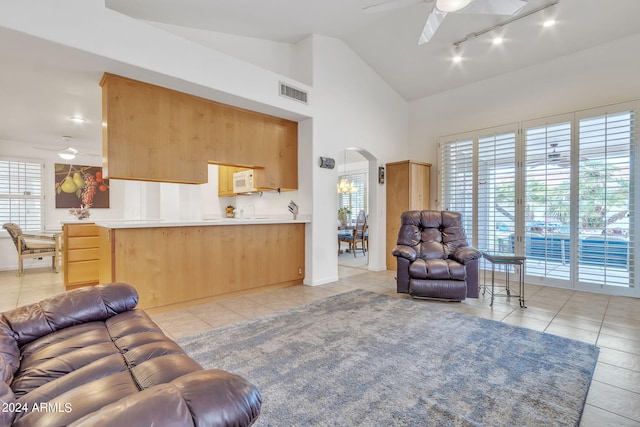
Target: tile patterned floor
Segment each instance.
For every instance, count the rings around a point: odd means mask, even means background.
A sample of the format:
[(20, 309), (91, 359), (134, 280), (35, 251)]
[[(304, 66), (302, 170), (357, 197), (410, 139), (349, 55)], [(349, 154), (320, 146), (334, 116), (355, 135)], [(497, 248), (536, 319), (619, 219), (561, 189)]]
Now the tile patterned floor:
[[(640, 299), (610, 296), (539, 286), (527, 285), (527, 309), (520, 309), (516, 298), (498, 298), (493, 308), (489, 307), (489, 298), (469, 299), (461, 303), (446, 303), (431, 301), (415, 301), (426, 304), (448, 304), (450, 308), (465, 313), (550, 333), (595, 344), (600, 347), (600, 356), (588, 396), (581, 426), (640, 426), (640, 312)], [(215, 328), (251, 319), (355, 289), (364, 289), (401, 298), (408, 298), (395, 292), (394, 274), (390, 272), (370, 272), (361, 268), (339, 266), (340, 281), (316, 287), (300, 286), (263, 292), (172, 311), (152, 310), (152, 316), (168, 335), (176, 339)], [(49, 269), (29, 269), (23, 277), (17, 277), (15, 271), (0, 271), (0, 312), (37, 301), (63, 291), (62, 274), (51, 273)]]

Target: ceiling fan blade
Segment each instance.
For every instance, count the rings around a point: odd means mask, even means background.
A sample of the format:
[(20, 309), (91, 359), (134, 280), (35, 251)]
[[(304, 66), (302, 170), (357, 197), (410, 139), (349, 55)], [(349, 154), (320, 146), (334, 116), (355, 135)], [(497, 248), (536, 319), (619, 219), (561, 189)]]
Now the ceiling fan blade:
[(82, 152), (68, 146), (64, 148), (58, 148), (60, 149), (55, 148), (37, 147), (32, 147), (35, 149), (48, 151), (55, 152), (69, 152), (79, 156), (88, 156), (99, 157), (103, 156), (101, 154), (85, 152), (83, 150)]
[(421, 3), (432, 1), (433, 0), (391, 0), (365, 7), (362, 9), (364, 13), (368, 14), (384, 12), (399, 9), (405, 7), (410, 6)]
[(430, 41), (433, 36), (443, 21), (447, 14), (446, 12), (442, 12), (434, 8), (429, 15), (426, 21), (418, 41), (418, 45), (424, 44)]
[(56, 152), (64, 149), (65, 148), (57, 149), (41, 147), (33, 147), (33, 148), (41, 150)]
[(451, 13), (480, 14), (511, 15), (515, 15), (526, 5), (528, 0), (475, 0), (465, 8), (457, 12), (453, 12)]

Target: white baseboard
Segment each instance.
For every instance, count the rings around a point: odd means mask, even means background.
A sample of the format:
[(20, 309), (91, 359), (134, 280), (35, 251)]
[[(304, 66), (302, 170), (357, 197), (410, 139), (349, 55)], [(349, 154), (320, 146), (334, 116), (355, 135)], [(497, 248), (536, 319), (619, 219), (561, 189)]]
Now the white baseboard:
[(304, 285), (311, 286), (316, 286), (331, 283), (336, 282), (340, 279), (339, 278), (338, 276), (332, 276), (334, 277), (324, 278), (319, 280), (306, 282), (306, 278), (303, 283)]

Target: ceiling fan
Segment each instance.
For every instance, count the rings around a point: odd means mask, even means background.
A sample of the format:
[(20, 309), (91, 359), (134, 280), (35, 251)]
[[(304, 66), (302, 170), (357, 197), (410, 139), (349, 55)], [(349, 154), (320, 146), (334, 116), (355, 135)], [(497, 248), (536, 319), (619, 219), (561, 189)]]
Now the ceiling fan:
[(376, 4), (363, 8), (363, 12), (368, 13), (375, 13), (387, 11), (422, 3), (435, 3), (433, 8), (426, 21), (418, 41), (419, 45), (429, 42), (444, 20), (448, 13), (480, 14), (503, 15), (515, 15), (527, 4), (528, 0), (389, 0), (384, 2)]
[[(90, 156), (100, 156), (99, 154), (89, 153), (80, 153), (77, 149), (70, 147), (72, 146), (67, 145), (67, 147), (62, 149), (39, 147), (33, 147), (40, 150), (52, 151), (57, 152), (59, 157), (65, 160), (71, 160), (75, 158), (78, 154)], [(68, 144), (72, 137), (68, 136), (63, 136), (62, 139)]]

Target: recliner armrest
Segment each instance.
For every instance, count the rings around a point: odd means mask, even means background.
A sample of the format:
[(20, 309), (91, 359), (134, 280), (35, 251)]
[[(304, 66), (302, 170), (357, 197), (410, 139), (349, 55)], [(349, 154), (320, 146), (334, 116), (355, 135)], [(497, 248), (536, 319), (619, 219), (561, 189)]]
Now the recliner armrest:
[(401, 257), (409, 260), (410, 261), (414, 261), (417, 257), (417, 253), (414, 248), (404, 245), (397, 245), (392, 251), (392, 255), (396, 257)]
[(461, 247), (457, 249), (454, 253), (450, 254), (450, 258), (451, 258), (464, 265), (465, 264), (471, 261), (479, 259), (483, 256), (480, 251), (474, 248), (469, 246), (464, 246), (466, 247)]

